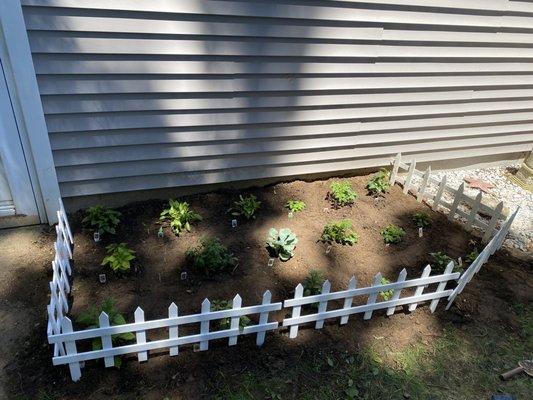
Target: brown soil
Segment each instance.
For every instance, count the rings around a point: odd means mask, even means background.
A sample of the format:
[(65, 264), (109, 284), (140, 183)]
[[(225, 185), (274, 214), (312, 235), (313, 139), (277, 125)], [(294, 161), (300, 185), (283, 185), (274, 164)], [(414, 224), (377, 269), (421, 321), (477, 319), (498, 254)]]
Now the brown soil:
[[(230, 299), (239, 292), (245, 305), (258, 304), (265, 290), (271, 290), (275, 302), (292, 296), (295, 286), (304, 280), (310, 269), (319, 269), (332, 282), (332, 290), (344, 289), (353, 274), (357, 277), (359, 286), (368, 286), (378, 271), (393, 282), (402, 268), (407, 268), (409, 278), (418, 277), (428, 261), (430, 252), (441, 251), (455, 258), (464, 256), (471, 250), (473, 237), (456, 224), (405, 194), (396, 186), (383, 198), (376, 199), (366, 195), (365, 185), (369, 177), (348, 178), (360, 196), (353, 206), (333, 209), (326, 197), (331, 180), (285, 183), (245, 192), (255, 194), (263, 204), (256, 221), (239, 220), (238, 228), (232, 230), (227, 210), (237, 196), (234, 192), (210, 193), (186, 198), (193, 209), (202, 215), (203, 221), (194, 226), (192, 232), (175, 237), (166, 226), (164, 239), (158, 237), (158, 217), (165, 204), (162, 200), (136, 203), (120, 208), (123, 221), (113, 242), (125, 242), (136, 251), (135, 269), (129, 276), (118, 277), (100, 267), (109, 239), (94, 244), (91, 233), (83, 230), (80, 224), (81, 212), (70, 217), (75, 236), (72, 311), (74, 316), (109, 297), (115, 298), (117, 307), (131, 322), (134, 309), (140, 305), (147, 319), (164, 318), (170, 303), (176, 302), (181, 314), (198, 313), (203, 299)], [(393, 318), (385, 319), (382, 312), (375, 313), (372, 320), (363, 322), (360, 316), (353, 316), (345, 328), (332, 323), (320, 331), (302, 329), (297, 339), (289, 340), (284, 331), (267, 334), (267, 341), (262, 349), (255, 347), (253, 338), (240, 338), (237, 347), (228, 348), (225, 341), (210, 343), (210, 352), (196, 353), (185, 346), (177, 357), (151, 355), (147, 363), (139, 364), (131, 356), (121, 370), (105, 370), (100, 363), (87, 363), (80, 383), (71, 383), (67, 367), (51, 367), (51, 354), (45, 338), (45, 313), (41, 313), (33, 319), (34, 331), (27, 336), (25, 349), (8, 362), (9, 392), (14, 399), (23, 394), (32, 398), (40, 391), (51, 392), (61, 399), (139, 398), (160, 399), (171, 394), (176, 398), (190, 399), (205, 396), (212, 371), (226, 365), (231, 368), (253, 369), (315, 347), (354, 349), (383, 334), (382, 324), (387, 324), (387, 336), (393, 347), (402, 347), (417, 337), (436, 334), (443, 322), (459, 316), (460, 322), (474, 314), (486, 322), (497, 321), (513, 324), (505, 298), (510, 287), (520, 301), (531, 301), (531, 277), (523, 267), (524, 262), (510, 257), (496, 257), (487, 268), (501, 281), (497, 287), (490, 276), (485, 275), (466, 289), (453, 312), (431, 314), (424, 307), (411, 314), (398, 312)], [(45, 309), (53, 235), (47, 229), (42, 233), (37, 264), (25, 270), (20, 280), (4, 290), (16, 302), (21, 291), (25, 293), (21, 308)], [(206, 279), (196, 275), (188, 267), (185, 252), (206, 235), (218, 237), (239, 259), (239, 266), (233, 273)], [(269, 256), (264, 244), (270, 227), (288, 227), (298, 235), (299, 241), (294, 258), (284, 263), (277, 260), (272, 268), (267, 266)], [(326, 245), (317, 242), (325, 224), (342, 218), (350, 218), (360, 239), (354, 247), (334, 245), (330, 253), (325, 253)], [(407, 233), (402, 244), (385, 246), (379, 229), (391, 223), (404, 227)], [(424, 211), (431, 215), (433, 224), (420, 239), (411, 219), (412, 213)], [(307, 208), (289, 220), (284, 205), (289, 198), (306, 201)], [(98, 274), (107, 272), (108, 283), (99, 283)], [(488, 305), (484, 297), (495, 291), (497, 296)], [(179, 271), (189, 271), (188, 280), (181, 281)], [(149, 333), (149, 339), (159, 337), (163, 332)], [(34, 373), (29, 379), (22, 378), (30, 369)], [(281, 312), (273, 317), (280, 321), (285, 314)], [(24, 325), (24, 331), (33, 327), (30, 322)]]

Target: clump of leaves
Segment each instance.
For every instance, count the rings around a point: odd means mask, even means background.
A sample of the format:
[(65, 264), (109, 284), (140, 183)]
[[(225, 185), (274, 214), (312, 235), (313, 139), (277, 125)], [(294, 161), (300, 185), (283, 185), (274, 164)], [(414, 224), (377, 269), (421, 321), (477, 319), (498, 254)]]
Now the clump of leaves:
[(302, 211), (306, 208), (306, 204), (304, 201), (296, 200), (288, 200), (286, 204), (286, 208), (287, 208), (292, 212), (294, 213)]
[(453, 263), (454, 267), (452, 272), (462, 272), (463, 270), (453, 258), (444, 253), (439, 251), (440, 252), (430, 253), (431, 259), (430, 263), (433, 271), (443, 273), (448, 265), (451, 261)]
[(381, 234), (385, 243), (392, 244), (396, 244), (401, 242), (406, 233), (402, 228), (397, 226), (393, 224), (391, 224), (381, 230)]
[(421, 213), (415, 213), (412, 218), (413, 221), (418, 228), (426, 228), (430, 226), (432, 222), (429, 215), (428, 214), (424, 212), (419, 212)]
[(298, 238), (291, 230), (287, 228), (283, 228), (278, 231), (274, 228), (271, 228), (268, 233), (267, 241), (266, 242), (270, 252), (274, 255), (278, 257), (282, 261), (286, 261), (294, 256), (294, 250), (298, 242)]
[(348, 205), (354, 203), (358, 196), (357, 194), (348, 181), (344, 180), (345, 181), (336, 181), (331, 183), (330, 187), (330, 191), (328, 196), (333, 202), (335, 206), (343, 206)]
[(303, 284), (304, 288), (304, 296), (311, 296), (321, 294), (322, 290), (322, 286), (325, 280), (322, 273), (318, 270), (313, 269), (309, 273), (305, 279)]
[(465, 256), (465, 261), (466, 263), (470, 263), (474, 262), (479, 255), (477, 248), (475, 248)]
[(374, 196), (379, 196), (388, 191), (390, 187), (389, 177), (390, 175), (389, 171), (383, 168), (372, 177), (372, 179), (367, 183), (366, 187), (370, 193)]
[(106, 247), (107, 255), (103, 260), (101, 264), (102, 266), (109, 265), (114, 273), (123, 273), (129, 271), (131, 266), (131, 261), (136, 258), (135, 253), (132, 249), (128, 248), (126, 243), (111, 244)]
[[(388, 290), (379, 292), (379, 293), (381, 297), (384, 301), (387, 301), (391, 299), (394, 293), (394, 290), (390, 289), (392, 290)], [(380, 281), (381, 285), (386, 285), (391, 283), (387, 278), (383, 277), (382, 276)]]
[(330, 244), (334, 242), (344, 245), (349, 245), (351, 246), (357, 243), (359, 238), (356, 232), (352, 231), (352, 222), (348, 219), (342, 219), (344, 220), (334, 221), (324, 226), (323, 232), (320, 239), (322, 241)]
[[(232, 309), (232, 302), (227, 300), (213, 300), (210, 307), (211, 311), (219, 311), (228, 310)], [(219, 329), (222, 330), (230, 329), (231, 325), (231, 317), (226, 317), (228, 318), (223, 318), (219, 320)], [(239, 318), (239, 328), (242, 329), (247, 326), (251, 324), (251, 319), (244, 315)]]
[(120, 221), (121, 213), (117, 211), (109, 209), (107, 207), (98, 205), (88, 208), (85, 213), (85, 217), (83, 218), (82, 223), (84, 226), (94, 230), (102, 234), (116, 234), (116, 229)]
[(245, 197), (239, 194), (239, 200), (234, 202), (233, 206), (227, 211), (233, 216), (242, 216), (249, 220), (250, 219), (255, 219), (256, 213), (259, 209), (261, 205), (261, 202), (257, 200), (255, 195), (251, 194), (251, 195)]
[(173, 231), (178, 237), (183, 230), (190, 232), (192, 223), (202, 220), (202, 217), (197, 213), (191, 210), (187, 202), (180, 202), (173, 199), (169, 199), (169, 207), (162, 211), (159, 218), (161, 221), (168, 220), (170, 221), (170, 226)]
[(186, 252), (186, 257), (196, 271), (201, 274), (207, 276), (226, 271), (235, 269), (238, 264), (238, 259), (220, 242), (218, 238), (210, 237), (205, 237), (201, 239), (199, 246)]
[[(99, 327), (99, 318), (101, 313), (104, 312), (109, 316), (109, 322), (111, 326), (126, 324), (126, 321), (122, 314), (115, 309), (115, 302), (113, 298), (108, 298), (98, 307), (93, 305), (89, 310), (81, 313), (76, 320), (77, 323), (88, 329), (97, 328)], [(114, 334), (111, 337), (113, 345), (118, 345), (133, 341), (135, 339), (135, 335), (130, 332), (124, 332), (126, 333)], [(92, 350), (101, 350), (102, 346), (101, 337), (92, 338)], [(115, 367), (120, 368), (122, 361), (121, 356), (115, 356), (114, 359), (115, 363)]]

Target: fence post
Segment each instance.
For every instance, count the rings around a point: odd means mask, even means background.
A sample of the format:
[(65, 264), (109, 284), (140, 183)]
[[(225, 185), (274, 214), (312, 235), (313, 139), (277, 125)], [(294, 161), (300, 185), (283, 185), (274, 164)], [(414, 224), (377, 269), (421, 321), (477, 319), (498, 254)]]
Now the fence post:
[(404, 183), (403, 194), (407, 194), (411, 185), (413, 175), (415, 170), (416, 164), (416, 160), (417, 159), (413, 158), (409, 167), (408, 173)]
[[(375, 292), (370, 294), (369, 296), (366, 304), (369, 305), (373, 304), (377, 301), (378, 291)], [(372, 285), (372, 287), (375, 287), (381, 285), (381, 277), (382, 277), (381, 273), (379, 273), (375, 275)], [(366, 320), (371, 319), (373, 311), (374, 310), (369, 310), (364, 313), (364, 315), (363, 319)]]
[(420, 202), (424, 199), (425, 193), (430, 175), (431, 171), (431, 167), (429, 166), (428, 165), (427, 169), (424, 174), (420, 188), (417, 195), (417, 201)]
[(447, 215), (448, 220), (453, 221), (454, 219), (455, 214), (460, 202), (461, 202), (463, 195), (464, 187), (464, 183), (462, 183), (456, 191), (454, 200), (450, 210), (448, 216)]
[[(400, 273), (397, 280), (397, 283), (403, 282), (406, 280), (407, 272), (405, 268), (400, 272)], [(391, 300), (395, 301), (399, 299), (401, 294), (402, 289), (400, 288), (395, 290), (394, 291)], [(388, 316), (393, 315), (396, 307), (392, 306), (387, 309), (386, 314)]]
[[(101, 335), (102, 348), (105, 350), (112, 348), (112, 339), (111, 335)], [(102, 311), (99, 317), (99, 326), (103, 328), (110, 326), (109, 319), (108, 315)], [(114, 367), (114, 356), (104, 358), (105, 367)]]
[[(331, 287), (331, 283), (327, 280), (323, 283), (322, 287), (321, 294), (328, 294), (330, 291)], [(328, 300), (319, 302), (318, 310), (318, 314), (326, 312), (327, 308), (327, 301)], [(321, 318), (316, 320), (315, 329), (319, 329), (323, 328), (324, 320), (325, 319)]]
[(439, 184), (437, 192), (434, 198), (433, 204), (432, 207), (433, 210), (438, 211), (438, 209), (444, 190), (446, 186), (447, 177), (445, 174)]
[[(452, 273), (454, 268), (454, 263), (452, 260), (446, 267), (443, 275), (447, 275)], [(433, 313), (438, 305), (440, 298), (439, 298), (432, 300), (430, 304), (430, 309), (431, 313)], [(436, 293), (438, 293), (443, 292), (447, 284), (447, 281), (444, 281), (440, 282), (435, 292)]]
[[(173, 302), (172, 302), (168, 309), (169, 318), (177, 318), (178, 316), (178, 309), (177, 305)], [(178, 325), (174, 326), (170, 326), (169, 329), (169, 339), (174, 339), (178, 338)], [(177, 356), (179, 352), (178, 346), (175, 346), (170, 348), (170, 356)]]
[(483, 237), (482, 240), (483, 243), (486, 243), (491, 239), (492, 235), (503, 209), (503, 202), (499, 202), (495, 208)]
[[(135, 323), (145, 322), (144, 314), (144, 311), (139, 307), (138, 306), (134, 313)], [(136, 343), (138, 344), (142, 344), (146, 343), (146, 332), (144, 331), (138, 331), (135, 333), (136, 339)], [(147, 361), (148, 357), (148, 352), (146, 351), (140, 351), (142, 352), (138, 352), (138, 362)]]
[(393, 186), (395, 183), (399, 168), (401, 161), (401, 153), (397, 153), (396, 157), (394, 158), (394, 162), (389, 181), (391, 186)]
[[(356, 288), (357, 283), (357, 279), (353, 275), (349, 282), (348, 286), (348, 290), (352, 290)], [(344, 300), (344, 301), (343, 309), (347, 309), (352, 307), (353, 297), (349, 297)], [(343, 325), (347, 323), (349, 318), (349, 314), (341, 317), (340, 324)]]
[[(238, 293), (233, 299), (232, 304), (232, 308), (233, 310), (240, 309), (242, 304), (242, 299), (241, 297)], [(232, 316), (231, 319), (230, 325), (230, 329), (239, 329), (240, 316)], [(228, 341), (229, 346), (231, 346), (236, 345), (238, 336), (238, 333), (237, 335), (229, 337), (229, 343)]]
[[(432, 266), (428, 265), (424, 268), (421, 278), (424, 278), (429, 276), (431, 272), (431, 267)], [(425, 287), (424, 285), (420, 285), (422, 286), (417, 286), (415, 292), (414, 296), (418, 296), (422, 295), (423, 292)], [(410, 305), (408, 309), (410, 312), (414, 311), (417, 307), (418, 303), (414, 303)]]
[[(81, 377), (81, 370), (79, 362), (73, 362), (69, 364), (69, 368), (71, 375), (71, 377), (74, 382), (78, 381)], [(61, 324), (63, 333), (69, 333), (73, 332), (72, 321), (67, 317), (63, 317)], [(73, 355), (77, 354), (77, 350), (75, 341), (64, 341), (65, 346), (67, 355)]]
[[(295, 299), (303, 297), (303, 293), (304, 289), (301, 283), (296, 286), (295, 291), (294, 297)], [(297, 335), (299, 326), (296, 323), (295, 325), (291, 325), (289, 334), (289, 338), (295, 338)], [(300, 316), (301, 308), (301, 306), (294, 306), (292, 312), (292, 318), (296, 318)]]
[[(200, 333), (201, 335), (209, 333), (210, 320), (204, 320), (206, 321), (201, 321), (200, 328)], [(201, 309), (201, 313), (204, 314), (209, 314), (210, 310), (210, 302), (206, 297), (202, 303)], [(202, 340), (204, 341), (200, 341), (199, 351), (203, 351), (208, 350), (208, 340)]]
[(480, 191), (476, 197), (467, 218), (466, 229), (470, 232), (473, 228), (473, 224), (478, 211), (481, 205), (482, 197), (482, 192)]
[[(257, 346), (262, 346), (264, 342), (265, 338), (266, 331), (262, 330), (264, 331), (259, 331), (257, 334), (256, 342)], [(268, 321), (269, 311), (260, 313), (259, 321), (258, 326), (264, 325), (268, 323)], [(262, 305), (266, 305), (271, 303), (271, 292), (268, 290), (263, 294)]]

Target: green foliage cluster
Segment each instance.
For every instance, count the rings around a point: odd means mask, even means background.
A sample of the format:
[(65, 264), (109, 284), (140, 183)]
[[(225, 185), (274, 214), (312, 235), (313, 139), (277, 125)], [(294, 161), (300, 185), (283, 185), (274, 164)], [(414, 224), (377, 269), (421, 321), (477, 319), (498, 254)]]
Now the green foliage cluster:
[[(394, 293), (394, 290), (390, 289), (392, 290), (388, 290), (379, 292), (380, 295), (384, 301), (386, 301), (391, 300)], [(383, 277), (382, 276), (380, 281), (381, 285), (386, 285), (391, 283), (387, 278)]]
[(235, 201), (233, 205), (228, 211), (233, 216), (242, 216), (249, 220), (251, 219), (255, 219), (256, 215), (256, 212), (260, 209), (261, 203), (254, 194), (244, 197), (243, 195), (239, 195), (239, 200)]
[(357, 233), (351, 230), (352, 226), (352, 222), (348, 219), (342, 219), (344, 220), (334, 221), (324, 226), (323, 232), (320, 239), (322, 242), (331, 243), (335, 242), (344, 245), (353, 245), (357, 243), (359, 239)]
[(391, 224), (381, 230), (381, 234), (385, 243), (392, 244), (396, 244), (401, 242), (406, 233), (402, 228), (397, 226), (393, 224)]
[(288, 200), (286, 204), (286, 208), (287, 208), (292, 212), (294, 213), (302, 211), (306, 208), (306, 204), (304, 201), (296, 200)]
[(344, 180), (345, 181), (336, 181), (331, 183), (329, 196), (332, 201), (338, 206), (343, 206), (348, 205), (354, 203), (358, 196), (357, 194), (348, 181)]
[(198, 247), (187, 251), (186, 256), (195, 271), (206, 276), (234, 269), (238, 264), (238, 258), (233, 255), (220, 241), (219, 238), (209, 237), (202, 238)]
[(131, 261), (136, 258), (135, 255), (135, 251), (128, 248), (126, 243), (111, 244), (106, 247), (107, 255), (103, 260), (101, 264), (102, 266), (109, 265), (114, 273), (123, 273), (129, 271), (131, 266)]
[(322, 290), (322, 286), (325, 280), (323, 274), (318, 270), (312, 269), (309, 273), (305, 279), (303, 284), (304, 288), (304, 296), (311, 296), (321, 294)]
[(120, 221), (121, 213), (117, 211), (109, 209), (104, 206), (98, 205), (96, 206), (90, 207), (86, 210), (85, 215), (82, 221), (83, 225), (100, 233), (101, 234), (116, 234), (116, 229)]
[[(219, 311), (228, 310), (232, 309), (232, 302), (227, 300), (220, 300), (216, 299), (211, 302), (210, 311)], [(222, 330), (230, 329), (231, 325), (231, 317), (226, 317), (228, 318), (223, 318), (219, 320), (219, 329)], [(247, 316), (241, 316), (239, 319), (239, 325), (240, 329), (250, 325), (251, 321)]]
[(271, 228), (268, 233), (268, 235), (266, 243), (270, 251), (282, 261), (287, 261), (294, 256), (294, 251), (295, 247), (298, 242), (298, 238), (291, 230), (287, 228), (283, 228), (278, 231), (274, 228)]
[(463, 270), (453, 258), (444, 253), (439, 251), (440, 252), (430, 253), (431, 259), (430, 263), (433, 271), (436, 272), (443, 273), (450, 262), (454, 264), (453, 272), (462, 272)]
[(383, 168), (378, 171), (367, 184), (366, 188), (368, 189), (369, 193), (375, 196), (379, 196), (386, 192), (390, 189), (390, 185), (389, 178), (390, 174), (388, 170)]
[[(105, 312), (109, 318), (109, 322), (111, 326), (126, 324), (126, 321), (122, 314), (115, 309), (115, 300), (112, 298), (108, 298), (99, 306), (101, 307), (93, 306), (87, 311), (81, 313), (76, 320), (77, 323), (88, 329), (99, 327), (99, 317), (102, 312)], [(133, 341), (135, 339), (135, 335), (129, 331), (125, 333), (115, 334), (111, 336), (113, 345), (118, 345)], [(102, 345), (101, 338), (92, 338), (92, 350), (98, 350), (102, 349)], [(122, 361), (120, 357), (116, 356), (114, 359), (116, 368), (120, 368)]]
[(162, 221), (169, 220), (172, 231), (173, 231), (178, 237), (183, 230), (190, 232), (192, 223), (202, 220), (202, 217), (197, 213), (191, 210), (187, 202), (180, 202), (173, 199), (169, 199), (169, 207), (162, 211), (159, 219)]
[(479, 255), (477, 248), (475, 248), (465, 256), (465, 262), (467, 263), (471, 263), (475, 261), (475, 260)]
[(417, 213), (413, 214), (412, 219), (415, 224), (418, 228), (426, 228), (430, 226), (432, 222), (429, 215), (428, 214), (424, 212), (419, 212), (421, 213)]

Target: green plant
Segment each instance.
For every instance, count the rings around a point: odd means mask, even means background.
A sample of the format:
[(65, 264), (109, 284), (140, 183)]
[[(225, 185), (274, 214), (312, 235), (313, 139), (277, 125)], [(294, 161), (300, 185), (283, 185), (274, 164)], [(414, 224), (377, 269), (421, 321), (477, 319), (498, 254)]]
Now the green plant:
[(302, 211), (306, 208), (306, 204), (304, 201), (296, 200), (288, 200), (286, 204), (286, 208), (287, 208), (292, 212), (294, 213)]
[(161, 221), (168, 220), (170, 221), (170, 226), (173, 232), (178, 236), (184, 229), (189, 232), (191, 229), (191, 224), (202, 220), (201, 216), (190, 209), (188, 202), (180, 202), (173, 199), (169, 199), (169, 208), (164, 209), (161, 213), (159, 218)]
[(109, 265), (113, 272), (118, 273), (129, 271), (131, 266), (130, 261), (136, 258), (133, 254), (136, 252), (127, 247), (126, 243), (122, 243), (118, 244), (114, 243), (116, 244), (111, 244), (106, 247), (107, 255), (102, 261), (101, 266)]
[[(393, 295), (394, 291), (393, 289), (379, 292), (380, 295), (384, 301), (387, 301), (391, 299)], [(383, 277), (382, 276), (380, 281), (381, 285), (386, 285), (391, 283), (387, 278)]]
[(406, 233), (402, 228), (397, 226), (393, 224), (391, 224), (381, 230), (381, 234), (385, 243), (392, 244), (396, 244), (401, 242)]
[(344, 220), (334, 221), (324, 226), (323, 232), (320, 239), (323, 242), (331, 243), (335, 242), (343, 245), (347, 244), (351, 246), (357, 243), (359, 239), (357, 233), (351, 230), (352, 226), (352, 222), (347, 219), (342, 219)]
[(304, 296), (311, 296), (321, 294), (322, 290), (322, 286), (325, 280), (322, 273), (317, 270), (311, 270), (308, 275), (305, 279), (303, 284), (304, 288)]
[[(111, 326), (126, 324), (125, 319), (122, 314), (117, 311), (114, 306), (115, 302), (113, 298), (107, 298), (101, 305), (100, 307), (93, 306), (87, 311), (81, 313), (76, 320), (76, 322), (88, 329), (96, 328), (99, 327), (99, 318), (101, 313), (104, 312), (109, 316), (109, 322)], [(124, 333), (116, 334), (111, 335), (113, 345), (126, 343), (135, 339), (135, 335), (129, 331)], [(92, 338), (92, 350), (98, 350), (102, 349), (101, 337)], [(119, 369), (122, 363), (121, 357), (117, 356), (114, 358), (116, 367)]]
[(471, 263), (475, 261), (475, 260), (479, 255), (477, 248), (475, 248), (465, 256), (465, 262), (467, 263)]
[(234, 202), (233, 206), (228, 210), (233, 216), (242, 216), (249, 220), (253, 218), (255, 219), (256, 213), (259, 209), (261, 205), (261, 202), (257, 200), (255, 195), (252, 194), (244, 198), (242, 195), (239, 195), (239, 200)]
[(298, 242), (298, 238), (291, 230), (287, 228), (281, 228), (278, 233), (277, 229), (271, 228), (268, 233), (267, 241), (266, 242), (268, 247), (274, 255), (278, 256), (281, 261), (286, 261), (293, 257), (295, 247)]
[(421, 213), (417, 213), (413, 214), (412, 219), (416, 226), (420, 228), (426, 228), (430, 226), (432, 222), (428, 214), (424, 212), (419, 212)]
[[(211, 304), (211, 311), (219, 311), (228, 310), (232, 309), (232, 302), (227, 300), (213, 300)], [(228, 318), (223, 318), (219, 320), (219, 328), (222, 330), (229, 329), (231, 326), (231, 317), (226, 317)], [(239, 318), (239, 326), (241, 329), (251, 324), (251, 319), (244, 315)]]
[(358, 196), (356, 192), (353, 189), (351, 185), (348, 181), (336, 181), (331, 183), (329, 196), (336, 206), (343, 206), (348, 205), (354, 203)]
[(109, 209), (107, 207), (98, 205), (88, 208), (85, 213), (85, 216), (82, 221), (83, 225), (92, 229), (102, 234), (115, 234), (117, 226), (120, 222), (121, 213), (117, 211)]
[(375, 196), (381, 195), (390, 189), (390, 185), (389, 178), (390, 174), (388, 170), (382, 168), (377, 172), (367, 184), (366, 187), (371, 194)]
[(450, 262), (454, 264), (453, 272), (461, 272), (463, 271), (461, 267), (451, 257), (444, 253), (439, 251), (440, 252), (430, 253), (431, 259), (430, 263), (433, 271), (436, 272), (443, 273)]
[(186, 256), (194, 269), (199, 273), (206, 276), (210, 276), (212, 274), (223, 272), (229, 270), (233, 270), (238, 264), (238, 259), (220, 242), (218, 238), (210, 237), (205, 237), (201, 239), (199, 246), (186, 252)]

